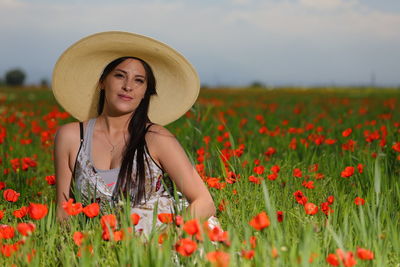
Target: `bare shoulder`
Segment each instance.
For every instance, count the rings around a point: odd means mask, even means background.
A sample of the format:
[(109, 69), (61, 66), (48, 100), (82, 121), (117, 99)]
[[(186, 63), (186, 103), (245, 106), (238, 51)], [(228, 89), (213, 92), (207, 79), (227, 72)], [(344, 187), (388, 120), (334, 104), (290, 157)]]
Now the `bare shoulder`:
[(175, 139), (175, 137), (169, 130), (162, 126), (157, 124), (152, 124), (149, 128), (147, 133), (146, 136), (146, 141), (154, 141), (156, 142), (171, 139)]
[(80, 134), (79, 126), (79, 122), (72, 122), (63, 125), (59, 127), (56, 134), (55, 139), (56, 142), (65, 142), (70, 143), (70, 142), (74, 143), (73, 140), (75, 140), (79, 142)]

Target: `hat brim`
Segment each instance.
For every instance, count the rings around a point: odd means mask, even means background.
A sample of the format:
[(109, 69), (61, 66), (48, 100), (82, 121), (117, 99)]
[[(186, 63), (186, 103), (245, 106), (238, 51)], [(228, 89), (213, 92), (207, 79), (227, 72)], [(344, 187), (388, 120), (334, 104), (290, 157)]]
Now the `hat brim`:
[(91, 35), (80, 40), (68, 48), (60, 57), (56, 63), (53, 71), (52, 84), (53, 94), (60, 105), (76, 119), (84, 121), (97, 116), (97, 108), (99, 96), (98, 81), (106, 65), (115, 59), (128, 56), (140, 58), (150, 64), (156, 79), (156, 88), (157, 94), (151, 97), (148, 116), (152, 122), (163, 125), (173, 122), (187, 112), (195, 102), (198, 96), (200, 88), (200, 82), (197, 72), (187, 59), (171, 47), (154, 39), (145, 36), (127, 32), (111, 31)]

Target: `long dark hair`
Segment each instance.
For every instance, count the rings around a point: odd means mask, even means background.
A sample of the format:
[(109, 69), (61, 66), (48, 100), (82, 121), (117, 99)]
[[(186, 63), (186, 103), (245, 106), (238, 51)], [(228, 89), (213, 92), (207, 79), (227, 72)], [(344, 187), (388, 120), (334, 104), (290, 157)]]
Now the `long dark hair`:
[[(145, 160), (148, 167), (149, 165), (147, 157), (145, 157), (146, 142), (145, 144), (146, 124), (151, 122), (148, 116), (148, 110), (151, 96), (156, 94), (156, 81), (150, 65), (140, 58), (132, 57), (122, 57), (114, 60), (106, 66), (99, 80), (99, 84), (103, 82), (109, 73), (115, 69), (118, 65), (127, 59), (135, 59), (141, 62), (145, 70), (147, 82), (147, 88), (144, 97), (130, 118), (128, 126), (129, 138), (124, 150), (120, 170), (118, 176), (118, 180), (114, 189), (112, 199), (115, 202), (121, 199), (121, 194), (130, 198), (132, 204), (135, 206), (142, 202), (143, 198), (146, 202), (145, 173)], [(105, 90), (101, 88), (98, 106), (98, 115), (100, 115), (103, 111), (105, 99)], [(132, 177), (132, 172), (135, 155), (136, 153), (136, 169), (135, 178)]]

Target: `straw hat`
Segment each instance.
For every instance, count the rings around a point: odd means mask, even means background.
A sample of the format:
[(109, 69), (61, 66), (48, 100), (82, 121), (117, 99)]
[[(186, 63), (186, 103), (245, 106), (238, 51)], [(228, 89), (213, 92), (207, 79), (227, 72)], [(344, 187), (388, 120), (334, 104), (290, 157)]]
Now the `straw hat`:
[(98, 80), (107, 64), (119, 57), (131, 56), (141, 58), (150, 65), (154, 73), (157, 85), (156, 90), (158, 94), (151, 97), (149, 109), (149, 117), (151, 121), (161, 125), (165, 125), (177, 119), (190, 109), (196, 100), (200, 89), (199, 78), (195, 69), (182, 55), (172, 48), (165, 44), (148, 37), (128, 32), (110, 31), (91, 35), (80, 40), (71, 46), (60, 56), (53, 70), (52, 85), (53, 94), (60, 105), (76, 119), (83, 121), (97, 116), (97, 107), (99, 96)]

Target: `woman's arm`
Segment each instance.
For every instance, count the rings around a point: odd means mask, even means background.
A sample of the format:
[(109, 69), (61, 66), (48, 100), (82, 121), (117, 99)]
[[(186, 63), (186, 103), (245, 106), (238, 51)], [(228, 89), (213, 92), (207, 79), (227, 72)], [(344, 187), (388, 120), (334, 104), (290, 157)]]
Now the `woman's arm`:
[(56, 193), (57, 211), (56, 216), (59, 221), (64, 221), (68, 216), (62, 207), (62, 203), (65, 201), (68, 201), (72, 176), (72, 172), (70, 162), (70, 152), (77, 150), (76, 146), (79, 145), (79, 128), (78, 123), (70, 123), (60, 127), (57, 132), (55, 136), (54, 145), (54, 162), (56, 181)]
[(146, 141), (153, 156), (161, 165), (171, 178), (178, 188), (189, 202), (189, 209), (192, 217), (200, 219), (206, 219), (215, 214), (216, 210), (213, 200), (207, 188), (199, 175), (191, 163), (182, 147), (176, 139), (168, 130), (161, 126), (157, 125), (152, 125), (146, 137)]

